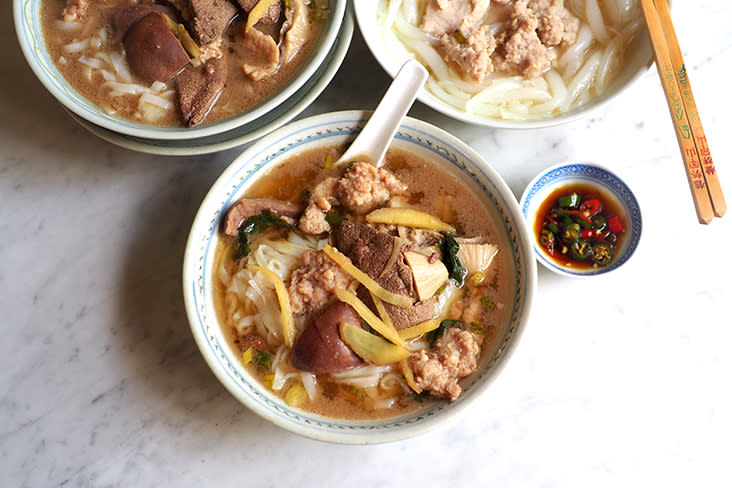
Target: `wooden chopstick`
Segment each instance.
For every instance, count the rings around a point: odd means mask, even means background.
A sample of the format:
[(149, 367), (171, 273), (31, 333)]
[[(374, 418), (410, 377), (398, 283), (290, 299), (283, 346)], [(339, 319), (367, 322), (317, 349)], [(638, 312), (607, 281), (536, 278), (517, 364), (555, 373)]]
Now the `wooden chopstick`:
[(727, 208), (726, 203), (701, 121), (691, 87), (683, 58), (666, 0), (654, 0), (669, 44), (671, 60), (681, 92), (682, 98), (691, 127), (692, 136), (696, 146), (703, 173), (716, 217), (722, 217), (726, 212)]
[[(641, 4), (653, 47), (657, 67), (674, 125), (697, 215), (700, 223), (709, 224), (715, 216), (721, 217), (726, 212), (726, 205), (696, 107), (679, 47), (670, 20), (670, 15), (664, 16), (659, 13), (653, 0), (641, 0)], [(664, 0), (657, 0), (663, 7), (668, 14), (668, 9)], [(714, 189), (712, 191), (708, 182), (711, 178)], [(688, 113), (691, 109), (692, 117)]]

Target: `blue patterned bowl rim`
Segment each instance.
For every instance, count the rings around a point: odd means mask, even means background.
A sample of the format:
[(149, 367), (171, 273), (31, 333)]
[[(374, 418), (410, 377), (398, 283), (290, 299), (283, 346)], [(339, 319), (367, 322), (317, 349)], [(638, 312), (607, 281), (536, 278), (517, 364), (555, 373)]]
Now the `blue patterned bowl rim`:
[[(641, 211), (637, 199), (624, 181), (610, 170), (598, 164), (586, 162), (568, 162), (555, 165), (545, 170), (532, 180), (526, 188), (520, 200), (521, 211), (531, 229), (533, 246), (537, 260), (548, 269), (563, 275), (577, 277), (588, 277), (607, 273), (619, 268), (631, 258), (639, 243), (642, 227)], [(533, 234), (533, 225), (536, 211), (543, 200), (555, 189), (574, 182), (587, 182), (603, 188), (612, 195), (621, 205), (629, 219), (626, 239), (620, 252), (609, 266), (584, 270), (566, 268), (554, 262), (543, 250)]]
[(290, 407), (251, 378), (231, 351), (217, 322), (211, 296), (213, 255), (222, 214), (252, 182), (271, 166), (302, 149), (333, 144), (344, 144), (359, 132), (370, 112), (346, 111), (318, 115), (291, 123), (269, 134), (244, 151), (219, 177), (205, 198), (194, 220), (186, 247), (183, 268), (183, 290), (187, 314), (194, 337), (203, 356), (219, 380), (236, 398), (262, 417), (286, 429), (304, 436), (325, 441), (350, 444), (368, 444), (398, 440), (422, 433), (456, 416), (463, 408), (477, 400), (504, 366), (527, 323), (536, 286), (536, 263), (532, 254), (530, 234), (514, 196), (497, 172), (467, 145), (440, 129), (415, 119), (406, 118), (395, 137), (400, 143), (429, 153), (458, 172), (483, 191), (483, 199), (494, 206), (496, 214), (502, 221), (505, 237), (515, 264), (516, 286), (508, 320), (507, 331), (501, 345), (482, 370), (466, 383), (462, 396), (456, 401), (435, 403), (424, 409), (397, 417), (374, 421), (354, 421), (328, 418)]

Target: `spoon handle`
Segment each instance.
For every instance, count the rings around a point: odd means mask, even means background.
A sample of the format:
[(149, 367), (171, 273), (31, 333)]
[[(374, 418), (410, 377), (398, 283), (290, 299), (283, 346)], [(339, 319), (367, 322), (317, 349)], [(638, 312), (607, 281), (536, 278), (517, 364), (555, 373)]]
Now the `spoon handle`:
[(335, 164), (345, 163), (358, 160), (380, 166), (393, 137), (428, 76), (426, 69), (417, 61), (412, 59), (406, 62), (400, 69), (384, 96), (358, 136)]

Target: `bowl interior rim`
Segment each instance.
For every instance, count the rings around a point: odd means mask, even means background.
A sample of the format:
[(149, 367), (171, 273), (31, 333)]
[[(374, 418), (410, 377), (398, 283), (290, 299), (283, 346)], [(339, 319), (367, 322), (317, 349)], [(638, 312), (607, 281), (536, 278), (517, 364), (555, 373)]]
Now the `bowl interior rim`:
[[(507, 120), (474, 115), (460, 110), (439, 99), (423, 88), (418, 95), (418, 100), (437, 111), (463, 122), (481, 126), (504, 129), (531, 129), (551, 127), (583, 119), (602, 109), (631, 86), (647, 72), (653, 64), (653, 55), (649, 44), (645, 25), (642, 25), (629, 49), (642, 49), (643, 63), (628, 77), (622, 78), (618, 76), (608, 85), (601, 95), (594, 97), (589, 103), (559, 115), (529, 120)], [(375, 20), (376, 8), (380, 2), (353, 2), (356, 20), (371, 53), (387, 74), (393, 78), (399, 70), (402, 61), (389, 54), (384, 44)]]
[(96, 125), (117, 133), (140, 138), (170, 140), (206, 137), (230, 130), (253, 121), (276, 108), (294, 93), (311, 78), (330, 51), (339, 33), (347, 8), (346, 2), (335, 0), (328, 0), (331, 11), (326, 22), (321, 31), (318, 41), (302, 64), (285, 85), (267, 99), (245, 111), (220, 120), (194, 127), (164, 127), (140, 123), (109, 115), (86, 99), (73, 88), (57, 70), (45, 47), (43, 31), (40, 19), (41, 0), (13, 0), (13, 10), (16, 34), (27, 62), (38, 79), (51, 94), (66, 108), (80, 117)]
[[(237, 195), (231, 181), (248, 176), (247, 171), (256, 173), (257, 169), (307, 140), (307, 134), (320, 133), (323, 140), (336, 136), (351, 136), (367, 117), (367, 111), (345, 111), (318, 115), (292, 123), (269, 134), (249, 148), (231, 163), (214, 184), (202, 204), (192, 226), (186, 247), (183, 282), (186, 309), (194, 336), (204, 357), (216, 375), (232, 394), (251, 409), (281, 427), (305, 436), (334, 442), (354, 444), (393, 441), (421, 433), (442, 421), (454, 417), (463, 408), (477, 399), (504, 366), (519, 340), (528, 319), (536, 283), (536, 267), (526, 225), (514, 196), (500, 176), (486, 163), (467, 169), (480, 173), (471, 176), (492, 185), (490, 198), (501, 199), (501, 207), (497, 211), (505, 219), (504, 227), (508, 226), (507, 235), (515, 237), (512, 252), (518, 253), (516, 271), (520, 276), (514, 298), (515, 304), (509, 319), (513, 336), (508, 336), (503, 350), (497, 352), (495, 364), (488, 365), (466, 388), (466, 394), (446, 408), (446, 403), (442, 402), (425, 412), (411, 413), (405, 416), (370, 422), (326, 419), (318, 418), (307, 412), (297, 411), (274, 412), (283, 405), (272, 405), (272, 398), (253, 399), (251, 390), (244, 395), (232, 374), (231, 367), (221, 363), (214, 353), (214, 348), (200, 315), (205, 277), (196, 271), (201, 268), (204, 274), (208, 273), (205, 260), (211, 250), (205, 248), (212, 245), (210, 234), (216, 230), (221, 213)], [(415, 136), (427, 140), (443, 140), (446, 133), (426, 123), (407, 118), (398, 134), (411, 142), (416, 141)], [(452, 136), (448, 136), (449, 144), (444, 146), (435, 144), (432, 148), (435, 152), (458, 151), (462, 157), (468, 154), (482, 162), (479, 155)]]
[[(521, 211), (531, 231), (531, 241), (537, 261), (550, 270), (563, 275), (584, 278), (607, 273), (618, 269), (631, 258), (639, 244), (642, 228), (642, 216), (639, 203), (633, 192), (623, 179), (605, 165), (586, 161), (566, 161), (551, 166), (540, 172), (526, 187), (519, 201)], [(585, 269), (574, 269), (563, 267), (549, 258), (538, 243), (533, 228), (537, 210), (545, 197), (552, 191), (569, 183), (578, 181), (587, 182), (600, 187), (612, 195), (628, 217), (627, 223), (629, 234), (625, 237), (621, 251), (621, 259), (614, 260), (611, 264), (605, 267)]]
[(100, 138), (128, 149), (151, 154), (184, 156), (207, 154), (232, 148), (253, 141), (290, 121), (308, 107), (328, 85), (337, 72), (344, 59), (350, 45), (354, 30), (354, 22), (350, 15), (345, 16), (340, 35), (327, 58), (311, 78), (294, 94), (275, 109), (256, 120), (225, 132), (205, 137), (183, 140), (169, 140), (149, 139), (123, 135), (99, 126), (97, 126), (69, 111), (69, 115), (83, 127)]

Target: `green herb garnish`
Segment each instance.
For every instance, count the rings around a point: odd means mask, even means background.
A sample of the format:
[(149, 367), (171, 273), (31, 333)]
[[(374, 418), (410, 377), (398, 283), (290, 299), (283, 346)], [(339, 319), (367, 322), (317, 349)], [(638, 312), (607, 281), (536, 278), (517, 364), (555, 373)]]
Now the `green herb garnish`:
[(255, 215), (248, 218), (243, 225), (238, 228), (238, 244), (233, 257), (234, 260), (247, 256), (251, 253), (250, 243), (254, 237), (272, 226), (282, 228), (292, 228), (292, 225), (289, 224), (276, 214), (270, 210), (263, 210), (259, 215)]
[(266, 352), (255, 349), (253, 355), (253, 362), (264, 369), (268, 370), (271, 369), (271, 363), (272, 359), (271, 354)]
[(453, 327), (462, 327), (464, 323), (460, 320), (445, 319), (441, 321), (439, 326), (435, 329), (427, 333), (425, 337), (432, 348), (437, 341), (439, 339), (445, 335), (447, 329)]
[(444, 238), (441, 241), (441, 245), (445, 259), (445, 263), (448, 269), (449, 277), (457, 283), (458, 287), (462, 286), (467, 275), (467, 270), (464, 268), (457, 255), (459, 249), (459, 245), (452, 234), (448, 232), (443, 233)]
[(341, 214), (336, 211), (332, 211), (327, 214), (325, 218), (328, 223), (332, 226), (336, 226), (346, 220), (345, 216)]

